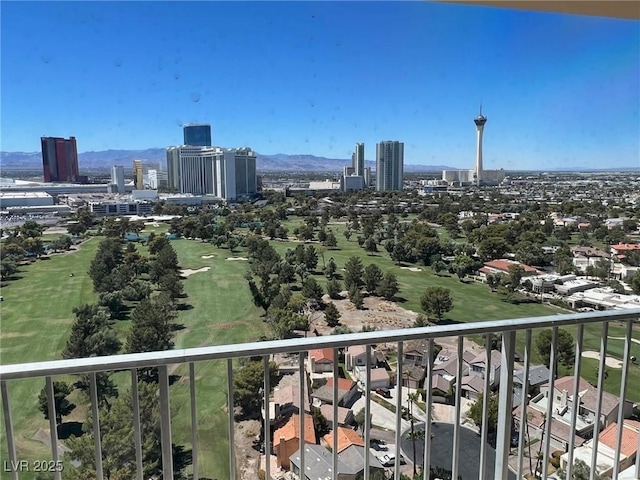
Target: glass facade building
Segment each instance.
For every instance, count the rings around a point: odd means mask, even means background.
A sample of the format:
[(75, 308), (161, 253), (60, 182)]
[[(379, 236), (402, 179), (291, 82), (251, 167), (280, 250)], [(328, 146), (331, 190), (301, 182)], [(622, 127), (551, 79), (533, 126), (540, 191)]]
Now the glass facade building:
[(193, 146), (212, 146), (211, 126), (208, 124), (188, 124), (183, 127), (184, 141), (184, 145)]

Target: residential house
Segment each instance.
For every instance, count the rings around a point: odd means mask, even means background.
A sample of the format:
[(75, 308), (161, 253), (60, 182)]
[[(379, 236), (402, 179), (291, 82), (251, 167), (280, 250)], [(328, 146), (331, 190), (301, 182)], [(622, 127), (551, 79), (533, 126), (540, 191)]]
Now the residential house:
[[(530, 365), (528, 385), (529, 385), (527, 397), (526, 398), (534, 397), (540, 393), (540, 386), (548, 383), (550, 372), (546, 366), (542, 365)], [(525, 398), (522, 391), (524, 384), (524, 369), (521, 369), (514, 372), (513, 379), (514, 390), (513, 401), (513, 406), (514, 408), (521, 404), (521, 401)]]
[[(273, 446), (277, 461), (278, 466), (285, 469), (290, 469), (290, 456), (299, 449), (300, 433), (300, 415), (294, 414), (284, 426), (274, 431), (273, 436)], [(304, 424), (304, 441), (309, 444), (316, 444), (316, 437), (314, 427), (313, 419), (311, 415), (305, 413)]]
[(616, 244), (610, 246), (611, 254), (620, 260), (624, 259), (629, 252), (636, 251), (640, 251), (640, 242), (635, 244)]
[[(391, 378), (388, 372), (385, 368), (372, 368), (370, 371), (370, 378), (371, 384), (368, 386), (370, 390), (374, 390), (378, 388), (389, 388), (391, 385)], [(365, 367), (355, 366), (353, 373), (359, 384), (363, 388), (367, 388), (366, 381), (366, 371)]]
[(322, 349), (316, 349), (308, 351), (308, 368), (310, 373), (324, 373), (333, 371), (333, 349), (329, 348), (324, 348)]
[[(306, 445), (304, 449), (305, 469), (304, 475), (301, 477), (300, 467), (301, 453), (298, 449), (290, 458), (291, 469), (293, 473), (297, 475), (300, 480), (313, 480), (333, 478), (333, 461), (332, 452), (319, 445)], [(364, 454), (369, 454), (370, 473), (377, 471), (383, 472), (384, 468), (370, 450), (360, 446), (353, 445), (338, 454), (338, 462), (336, 475), (338, 480), (361, 480), (364, 476)]]
[[(599, 423), (599, 428), (608, 426), (616, 421), (620, 405), (618, 401), (618, 397), (607, 392), (600, 392), (584, 379), (579, 378), (579, 391), (577, 404), (578, 412), (574, 434), (582, 439), (582, 443), (576, 443), (577, 446), (581, 445), (585, 439), (591, 438), (596, 424), (595, 413), (598, 394), (602, 393), (601, 416)], [(556, 448), (567, 450), (572, 410), (576, 403), (573, 398), (573, 376), (566, 376), (555, 380), (553, 394), (552, 425), (552, 442)], [(548, 382), (540, 387), (540, 393), (530, 400), (527, 411), (531, 414), (528, 423), (529, 433), (532, 437), (541, 438), (547, 416), (549, 388)], [(625, 400), (622, 406), (624, 419), (632, 415), (633, 404)], [(519, 413), (521, 406), (514, 411), (514, 423), (519, 424)]]
[(486, 351), (483, 351), (474, 358), (469, 364), (469, 375), (473, 376), (475, 375), (483, 378), (487, 375), (489, 375), (490, 385), (491, 388), (495, 388), (499, 385), (500, 371), (502, 356), (500, 351), (494, 349), (491, 351), (489, 363), (487, 359)]
[[(294, 413), (300, 413), (299, 376), (297, 375), (285, 375), (274, 389), (273, 398), (270, 402), (269, 407), (269, 416), (272, 423), (280, 421)], [(304, 399), (304, 412), (310, 412), (310, 402), (308, 394), (309, 390), (306, 387)]]
[(597, 248), (584, 246), (573, 246), (571, 249), (573, 265), (584, 272), (588, 266), (595, 267), (598, 262), (602, 260), (608, 260), (611, 258), (610, 254)]
[(544, 274), (535, 268), (516, 261), (505, 259), (499, 259), (485, 262), (483, 267), (478, 270), (478, 274), (482, 280), (486, 280), (487, 275), (492, 274), (502, 274), (509, 275), (509, 268), (514, 265), (522, 266), (523, 272), (522, 277)]
[[(357, 384), (352, 380), (344, 378), (338, 378), (337, 384), (338, 396), (338, 406), (350, 406), (353, 402), (358, 393)], [(312, 399), (317, 399), (319, 402), (327, 404), (333, 404), (333, 397), (334, 379), (332, 377), (327, 380), (326, 384), (315, 390), (311, 395)]]
[[(338, 407), (338, 419), (337, 424), (340, 426), (349, 426), (354, 424), (355, 420), (353, 412), (351, 409), (339, 406)], [(333, 418), (333, 405), (327, 404), (322, 404), (320, 407), (320, 411), (322, 415), (327, 421), (331, 428), (335, 428)]]
[[(347, 347), (345, 354), (345, 361), (346, 367), (348, 371), (352, 371), (355, 366), (366, 366), (366, 345), (356, 345)], [(376, 350), (373, 348), (371, 348), (370, 353), (370, 364), (372, 368), (376, 366), (377, 363), (375, 354)]]
[(403, 349), (403, 365), (419, 365), (425, 367), (427, 366), (428, 358), (427, 350), (428, 350), (428, 340), (414, 340), (405, 342)]
[(334, 443), (334, 433), (337, 437), (338, 447), (337, 451), (339, 453), (352, 445), (356, 445), (364, 447), (364, 440), (362, 436), (352, 429), (342, 427), (338, 427), (327, 434), (322, 438), (322, 444), (332, 450)]
[(462, 377), (461, 388), (462, 396), (468, 399), (473, 401), (478, 400), (479, 396), (484, 394), (484, 379), (479, 375), (468, 375)]

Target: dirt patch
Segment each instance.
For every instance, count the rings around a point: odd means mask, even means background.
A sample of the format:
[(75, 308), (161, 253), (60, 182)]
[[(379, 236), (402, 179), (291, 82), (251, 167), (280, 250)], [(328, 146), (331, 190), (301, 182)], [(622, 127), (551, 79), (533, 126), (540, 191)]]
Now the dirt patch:
[(211, 269), (211, 267), (207, 266), (196, 270), (192, 269), (187, 269), (181, 270), (181, 275), (185, 277), (187, 277), (193, 274), (201, 272), (205, 272)]
[[(605, 360), (605, 365), (611, 368), (618, 369), (622, 368), (623, 362), (612, 357), (607, 356)], [(583, 357), (595, 359), (600, 361), (600, 353), (595, 351), (586, 351), (582, 353)]]
[(245, 257), (230, 257), (225, 260), (232, 261), (248, 261), (249, 259)]
[(253, 446), (258, 444), (261, 428), (261, 423), (257, 420), (247, 420), (235, 423), (234, 441), (235, 445), (237, 462), (239, 466), (240, 480), (255, 480), (258, 476), (258, 471), (260, 467), (260, 453)]
[(414, 272), (418, 272), (422, 271), (422, 269), (417, 267), (399, 267), (404, 270), (408, 270)]
[(32, 336), (34, 332), (30, 333), (26, 333), (8, 332), (0, 332), (0, 339), (6, 339), (24, 337)]

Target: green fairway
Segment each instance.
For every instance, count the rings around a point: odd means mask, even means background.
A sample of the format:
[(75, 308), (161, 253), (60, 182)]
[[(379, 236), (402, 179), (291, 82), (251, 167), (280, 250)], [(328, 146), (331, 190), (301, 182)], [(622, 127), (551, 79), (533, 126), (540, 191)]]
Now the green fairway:
[[(85, 241), (77, 252), (57, 255), (21, 268), (18, 280), (8, 282), (2, 287), (0, 352), (2, 364), (21, 363), (58, 359), (68, 337), (73, 319), (72, 307), (97, 300), (87, 271), (102, 237)], [(182, 300), (189, 307), (180, 311), (176, 322), (182, 326), (175, 336), (175, 349), (252, 341), (269, 332), (261, 317), (263, 311), (254, 306), (244, 275), (247, 269), (247, 261), (226, 258), (246, 256), (246, 251), (240, 247), (233, 253), (199, 241), (181, 239), (170, 242), (177, 252), (181, 269), (210, 269), (187, 275), (183, 283), (187, 297)], [(355, 234), (348, 242), (343, 235), (344, 223), (334, 223), (328, 225), (336, 234), (339, 249), (329, 250), (315, 243), (320, 255), (318, 271), (332, 256), (341, 270), (350, 256), (361, 256), (364, 265), (375, 262), (382, 270), (395, 272), (400, 288), (397, 301), (405, 308), (421, 313), (420, 298), (426, 288), (436, 286), (450, 288), (455, 307), (444, 316), (446, 322), (466, 322), (567, 313), (561, 309), (536, 303), (517, 305), (505, 303), (485, 285), (474, 281), (460, 282), (456, 276), (437, 276), (429, 268), (419, 264), (404, 266), (420, 270), (415, 271), (396, 265), (383, 250), (374, 255), (368, 255), (358, 245)], [(214, 478), (228, 477), (228, 456), (226, 394), (226, 362), (203, 362), (196, 365), (200, 475)], [(49, 459), (50, 451), (43, 443), (32, 438), (39, 430), (48, 431), (48, 423), (37, 409), (37, 396), (44, 383), (43, 379), (9, 382), (9, 392), (19, 459)], [(191, 448), (191, 435), (188, 366), (183, 364), (170, 372), (178, 378), (171, 388), (173, 442)], [(585, 328), (585, 350), (599, 350), (600, 324)], [(640, 369), (634, 365), (630, 370), (628, 398), (639, 401)], [(606, 391), (619, 394), (620, 370), (611, 368), (605, 386)], [(584, 359), (582, 376), (594, 382), (596, 360)], [(609, 339), (609, 354), (621, 359), (623, 341)], [(274, 248), (281, 254), (300, 243), (291, 241), (271, 241)], [(123, 342), (130, 328), (130, 321), (119, 321), (114, 326)], [(129, 388), (129, 376), (118, 373), (114, 378), (122, 392)], [(87, 413), (84, 404), (64, 421), (82, 421)], [(609, 336), (622, 337), (625, 331), (620, 325), (610, 325)], [(156, 229), (148, 225), (144, 233), (166, 231), (166, 224)], [(519, 334), (517, 350), (523, 352), (524, 334)], [(86, 402), (75, 392), (71, 400), (80, 405)], [(290, 236), (299, 221), (287, 221)], [(632, 354), (640, 357), (640, 345), (633, 344)], [(316, 275), (323, 287), (326, 281), (323, 275)], [(6, 452), (6, 442), (2, 434), (2, 452)], [(147, 254), (146, 246), (137, 245), (141, 252)], [(575, 336), (576, 327), (567, 329)], [(533, 362), (540, 360), (534, 351)]]

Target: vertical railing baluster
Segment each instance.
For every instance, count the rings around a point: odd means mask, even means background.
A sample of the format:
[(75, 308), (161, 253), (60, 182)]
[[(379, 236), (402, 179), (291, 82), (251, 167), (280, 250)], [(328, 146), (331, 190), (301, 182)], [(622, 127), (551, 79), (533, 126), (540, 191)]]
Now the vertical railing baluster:
[[(602, 329), (601, 344), (597, 387), (596, 398), (595, 420), (594, 424), (592, 445), (597, 446), (599, 440), (600, 426), (602, 407), (602, 394), (604, 386), (604, 378), (606, 367), (606, 362), (608, 338), (608, 322), (605, 321), (602, 325)], [(595, 479), (597, 464), (597, 448), (593, 448), (590, 467), (591, 475), (591, 480)]]
[(236, 480), (236, 468), (235, 447), (235, 443), (234, 439), (235, 435), (234, 426), (234, 397), (233, 374), (233, 359), (227, 359), (227, 398), (228, 420), (229, 444), (229, 470), (230, 478)]
[(265, 464), (265, 478), (270, 480), (271, 476), (270, 474), (271, 460), (271, 441), (270, 434), (271, 436), (270, 425), (271, 420), (270, 417), (270, 391), (271, 387), (270, 382), (270, 360), (269, 355), (263, 355), (264, 373), (264, 392), (263, 396), (264, 412), (264, 426), (263, 424), (264, 438)]
[(365, 422), (364, 427), (365, 455), (365, 476), (364, 480), (369, 480), (370, 474), (370, 431), (371, 427), (370, 410), (370, 391), (371, 363), (371, 346), (366, 344), (365, 351), (366, 356), (365, 365), (366, 372), (365, 383)]
[(198, 428), (197, 419), (196, 396), (196, 388), (195, 363), (190, 361), (189, 366), (190, 396), (191, 422), (192, 459), (193, 471), (193, 477), (195, 480), (199, 479), (198, 454)]
[(487, 422), (490, 397), (490, 373), (491, 348), (492, 334), (490, 333), (485, 336), (485, 351), (486, 359), (485, 363), (486, 367), (485, 370), (482, 415), (480, 457), (479, 478), (480, 480), (484, 480), (486, 476), (487, 451), (488, 445), (487, 439), (488, 435), (488, 422)]
[(332, 407), (333, 415), (333, 432), (332, 455), (332, 476), (333, 480), (338, 480), (338, 403), (338, 381), (339, 375), (338, 352), (338, 348), (333, 348), (333, 390), (332, 394), (333, 403)]
[(403, 381), (402, 377), (403, 373), (403, 342), (399, 342), (397, 345), (397, 372), (396, 379), (396, 430), (395, 434), (396, 452), (396, 459), (394, 469), (394, 474), (396, 479), (400, 478), (401, 439), (402, 429), (402, 387)]
[(169, 381), (168, 368), (165, 364), (158, 368), (159, 381), (161, 432), (161, 444), (162, 454), (163, 476), (163, 480), (173, 480), (173, 456), (171, 426), (171, 418), (169, 394)]
[(94, 441), (94, 451), (96, 470), (96, 478), (99, 480), (103, 480), (102, 452), (101, 439), (98, 398), (97, 389), (97, 381), (95, 372), (91, 372), (89, 375), (90, 383), (90, 394), (91, 402), (92, 418)]
[(618, 478), (620, 457), (620, 453), (622, 445), (622, 438), (624, 427), (625, 411), (625, 401), (627, 389), (627, 385), (631, 352), (632, 330), (632, 320), (627, 320), (626, 329), (624, 350), (620, 391), (617, 420), (618, 428), (616, 438), (613, 473), (612, 478)]
[(464, 341), (463, 337), (459, 336), (457, 346), (457, 368), (456, 379), (455, 402), (455, 414), (454, 421), (453, 444), (452, 469), (452, 478), (458, 478), (459, 466), (460, 437), (461, 421), (461, 409), (463, 361), (463, 349)]
[(9, 402), (8, 389), (6, 381), (0, 381), (0, 387), (2, 398), (3, 408), (3, 412), (7, 442), (9, 460), (11, 463), (11, 476), (12, 480), (18, 480), (18, 473), (15, 467), (18, 464), (16, 454), (14, 434), (13, 428), (11, 411)]
[(546, 480), (548, 475), (548, 465), (549, 463), (551, 428), (553, 420), (553, 406), (555, 381), (557, 374), (557, 351), (558, 327), (552, 327), (552, 337), (550, 355), (550, 365), (549, 386), (547, 402), (547, 407), (545, 421), (543, 448), (542, 480)]
[(568, 456), (566, 470), (566, 478), (571, 479), (573, 471), (574, 452), (575, 444), (575, 437), (577, 418), (580, 406), (580, 400), (579, 396), (580, 386), (581, 359), (583, 351), (584, 324), (578, 325), (576, 345), (576, 353), (574, 367), (574, 381), (572, 395), (572, 403), (570, 427), (570, 433), (568, 447)]
[(523, 468), (525, 441), (525, 434), (528, 430), (528, 419), (527, 414), (529, 398), (528, 399), (531, 353), (532, 332), (529, 328), (527, 331), (526, 329), (525, 345), (523, 379), (520, 422), (518, 445), (518, 470), (516, 478), (520, 479), (523, 478)]
[(306, 385), (305, 364), (305, 352), (300, 352), (299, 355), (299, 433), (300, 463), (300, 467), (301, 477), (304, 478), (305, 471), (305, 412), (305, 389)]
[(512, 428), (513, 373), (514, 361), (515, 354), (516, 334), (515, 331), (502, 332), (502, 340), (500, 374), (497, 433), (496, 442), (495, 479), (507, 480), (509, 472), (509, 459)]
[[(60, 464), (58, 448), (58, 441), (57, 430), (56, 415), (55, 400), (54, 385), (52, 377), (48, 376), (45, 378), (46, 386), (46, 393), (48, 404), (48, 410), (52, 456), (53, 461), (56, 466)], [(54, 475), (55, 480), (61, 480), (61, 471), (55, 470)]]
[(427, 367), (425, 384), (426, 400), (426, 412), (427, 416), (425, 426), (423, 469), (423, 480), (429, 480), (430, 474), (431, 441), (431, 434), (432, 412), (433, 405), (432, 400), (432, 383), (434, 352), (434, 339), (428, 339), (427, 358)]
[(131, 379), (132, 403), (133, 423), (134, 429), (133, 431), (135, 448), (136, 462), (136, 480), (143, 480), (142, 443), (141, 424), (140, 417), (139, 396), (138, 381), (137, 368), (130, 369)]

